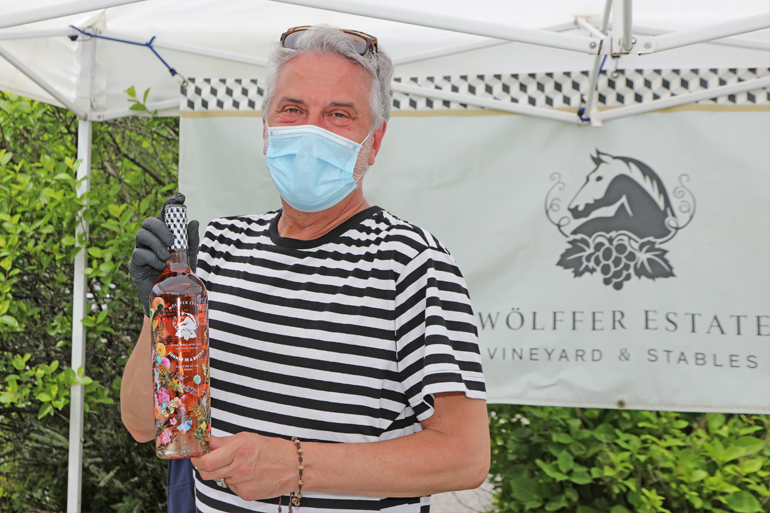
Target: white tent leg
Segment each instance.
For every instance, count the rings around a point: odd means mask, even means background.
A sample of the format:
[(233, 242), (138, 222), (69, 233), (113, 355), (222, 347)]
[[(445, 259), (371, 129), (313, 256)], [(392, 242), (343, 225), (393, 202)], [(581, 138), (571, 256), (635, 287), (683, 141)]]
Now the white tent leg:
[[(74, 385), (71, 390), (69, 445), (67, 512), (76, 513), (81, 512), (82, 464), (82, 455), (84, 416), (84, 391), (82, 385)], [(85, 366), (85, 328), (81, 321), (86, 315), (86, 277), (84, 273), (86, 265), (86, 251), (82, 248), (74, 259), (73, 287), (72, 357), (71, 366), (74, 371)], [(83, 179), (78, 189), (78, 196), (85, 194), (90, 188), (91, 151), (92, 133), (92, 122), (80, 120), (78, 124), (78, 159), (82, 161), (77, 172), (77, 179)], [(87, 232), (87, 225), (84, 220), (77, 228), (78, 234)]]

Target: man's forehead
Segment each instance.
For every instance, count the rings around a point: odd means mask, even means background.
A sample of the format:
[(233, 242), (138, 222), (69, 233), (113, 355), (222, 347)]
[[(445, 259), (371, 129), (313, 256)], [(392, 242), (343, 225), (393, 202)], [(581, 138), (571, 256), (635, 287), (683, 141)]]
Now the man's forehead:
[(301, 91), (335, 96), (331, 102), (342, 104), (352, 104), (362, 94), (365, 101), (371, 82), (371, 78), (367, 71), (357, 64), (343, 57), (331, 54), (316, 54), (308, 53), (296, 57), (287, 62), (280, 71), (276, 81), (275, 94), (276, 98), (292, 98), (296, 100), (303, 100), (302, 95), (296, 94)]

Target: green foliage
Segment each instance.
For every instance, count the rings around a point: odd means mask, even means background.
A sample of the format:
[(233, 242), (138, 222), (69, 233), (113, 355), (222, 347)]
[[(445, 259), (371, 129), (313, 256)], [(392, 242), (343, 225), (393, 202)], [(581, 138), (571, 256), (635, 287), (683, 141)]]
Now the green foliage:
[(710, 414), (499, 405), (489, 407), (492, 445), (491, 473), (494, 477), (496, 509), (503, 512), (545, 511), (594, 512), (688, 512), (692, 511), (749, 512), (770, 511), (770, 491), (767, 486), (770, 473), (770, 424), (767, 416)]
[[(77, 189), (85, 184), (77, 180), (77, 119), (66, 111), (12, 95), (0, 94), (0, 377), (0, 511), (60, 511), (66, 508), (66, 494), (70, 390), (73, 385), (84, 386), (86, 415), (84, 439), (83, 511), (153, 511), (165, 509), (165, 463), (155, 457), (153, 444), (138, 445), (122, 425), (118, 398), (123, 368), (142, 326), (141, 308), (127, 272), (127, 262), (133, 248), (133, 238), (145, 217), (156, 214), (165, 198), (175, 188), (178, 153), (177, 120), (152, 117), (131, 118), (93, 125), (92, 173), (89, 192), (79, 198)], [(73, 258), (81, 250), (87, 251), (87, 317), (83, 322), (87, 336), (85, 369), (69, 369), (71, 357)], [(76, 231), (87, 223), (88, 231)]]

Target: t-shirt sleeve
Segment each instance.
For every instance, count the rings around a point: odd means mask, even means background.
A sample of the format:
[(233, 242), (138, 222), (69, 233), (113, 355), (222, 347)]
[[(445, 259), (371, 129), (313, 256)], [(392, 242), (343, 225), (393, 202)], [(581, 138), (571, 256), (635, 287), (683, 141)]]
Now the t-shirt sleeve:
[(411, 406), (420, 422), (432, 416), (434, 409), (433, 394), (447, 392), (464, 392), (467, 397), (477, 399), (486, 399), (486, 394), (475, 320), (465, 282), (453, 258), (441, 248), (427, 247), (411, 260), (400, 274), (396, 284), (396, 339), (399, 376)]
[(215, 240), (213, 223), (210, 223), (207, 227), (199, 248), (197, 267), (195, 273), (208, 287), (208, 281), (214, 261), (213, 248)]

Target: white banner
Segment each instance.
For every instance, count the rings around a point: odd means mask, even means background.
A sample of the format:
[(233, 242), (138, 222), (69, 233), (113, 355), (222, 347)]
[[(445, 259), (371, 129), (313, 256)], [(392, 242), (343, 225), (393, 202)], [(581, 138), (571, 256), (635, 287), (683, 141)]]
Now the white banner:
[[(467, 280), (476, 313), (490, 401), (587, 407), (770, 413), (770, 163), (768, 158), (769, 118), (759, 107), (723, 109), (716, 106), (701, 106), (619, 119), (599, 128), (569, 126), (562, 123), (486, 111), (394, 113), (376, 163), (363, 182), (368, 200), (432, 232), (451, 250)], [(191, 214), (204, 222), (218, 216), (261, 212), (281, 205), (263, 163), (260, 117), (182, 117), (180, 189), (188, 195)]]

